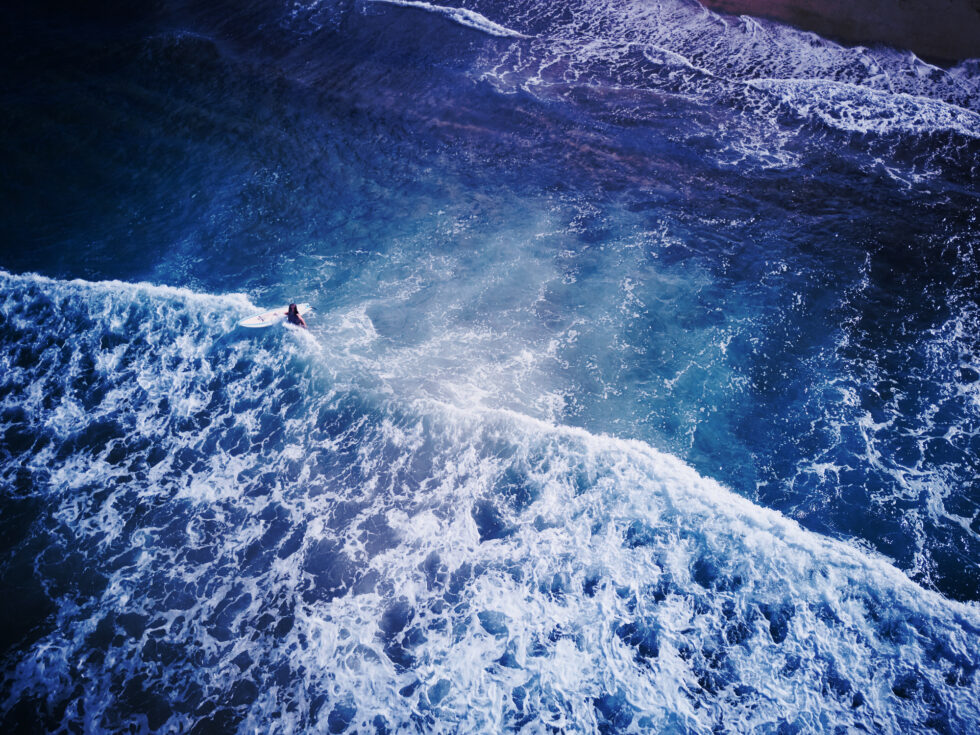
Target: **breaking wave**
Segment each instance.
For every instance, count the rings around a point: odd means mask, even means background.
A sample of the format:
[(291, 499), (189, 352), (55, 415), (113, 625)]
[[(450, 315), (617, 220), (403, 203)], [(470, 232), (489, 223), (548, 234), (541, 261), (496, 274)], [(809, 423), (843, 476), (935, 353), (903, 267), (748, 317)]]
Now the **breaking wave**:
[(22, 517), (13, 559), (34, 568), (55, 620), (28, 649), (8, 655), (2, 707), (41, 701), (52, 729), (82, 719), (104, 729), (260, 728), (274, 733), (316, 729), (392, 732), (402, 728), (745, 731), (779, 720), (802, 730), (861, 729), (899, 731), (932, 727), (967, 733), (980, 718), (975, 694), (980, 618), (976, 609), (921, 589), (883, 558), (802, 529), (775, 511), (760, 508), (645, 444), (562, 427), (508, 410), (463, 408), (420, 394), (394, 394), (384, 387), (383, 366), (363, 359), (370, 332), (272, 330), (256, 337), (234, 331), (235, 320), (252, 308), (242, 296), (209, 296), (154, 286), (3, 275), (0, 331), (3, 504)]

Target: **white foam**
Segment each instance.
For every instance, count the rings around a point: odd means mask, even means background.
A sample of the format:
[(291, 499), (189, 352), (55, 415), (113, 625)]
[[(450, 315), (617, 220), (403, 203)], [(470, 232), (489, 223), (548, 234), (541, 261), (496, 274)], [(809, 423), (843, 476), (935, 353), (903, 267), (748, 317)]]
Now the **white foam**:
[(252, 311), (256, 308), (243, 293), (231, 293), (218, 295), (204, 294), (189, 289), (145, 282), (129, 282), (116, 280), (90, 281), (84, 279), (60, 280), (33, 273), (13, 274), (0, 269), (0, 281), (5, 287), (17, 290), (29, 287), (42, 287), (54, 293), (76, 289), (102, 296), (107, 292), (111, 295), (123, 295), (133, 299), (144, 296), (180, 300), (212, 305), (226, 304), (237, 309)]
[(954, 132), (969, 138), (980, 139), (980, 114), (946, 102), (904, 93), (887, 93), (854, 84), (820, 79), (754, 79), (747, 82), (749, 86), (772, 93), (782, 104), (792, 107), (795, 112), (805, 117), (815, 117), (832, 127), (850, 132), (886, 134), (897, 132), (915, 133)]
[[(517, 28), (535, 30), (535, 39), (529, 46), (485, 51), (481, 76), (506, 95), (522, 90), (548, 100), (561, 99), (580, 106), (583, 91), (593, 88), (622, 101), (634, 123), (664, 124), (662, 104), (635, 104), (640, 92), (677, 96), (692, 104), (684, 135), (709, 135), (719, 144), (714, 156), (723, 167), (794, 168), (813, 150), (823, 147), (820, 137), (786, 124), (786, 111), (804, 124), (813, 119), (845, 133), (915, 136), (952, 133), (976, 140), (980, 135), (980, 77), (971, 74), (969, 62), (945, 71), (907, 53), (881, 48), (849, 48), (778, 23), (717, 15), (688, 0), (610, 3), (583, 0), (558, 13), (554, 5), (515, 1), (508, 5)], [(909, 186), (973, 163), (968, 150), (939, 142), (913, 160), (892, 161), (892, 147), (870, 150), (858, 164)], [(725, 125), (699, 126), (699, 116), (705, 105), (726, 117)]]
[(413, 8), (442, 15), (449, 18), (459, 24), (494, 36), (508, 38), (529, 38), (523, 34), (503, 26), (472, 10), (457, 7), (436, 5), (416, 0), (369, 0), (374, 2)]
[[(78, 429), (105, 419), (124, 425), (134, 448), (120, 465), (108, 445), (86, 448), (59, 459), (62, 438), (24, 460), (38, 479), (34, 488), (79, 548), (90, 549), (87, 566), (106, 565), (103, 554), (135, 552), (94, 599), (58, 600), (60, 624), (17, 661), (8, 703), (27, 693), (63, 699), (80, 680), (86, 687), (86, 711), (95, 723), (120, 711), (107, 682), (114, 676), (171, 692), (193, 683), (206, 699), (224, 703), (238, 681), (290, 673), (238, 712), (257, 727), (295, 702), (284, 729), (316, 729), (308, 714), (314, 697), (325, 697), (318, 725), (338, 703), (355, 702), (357, 731), (382, 714), (395, 730), (431, 715), (434, 728), (504, 730), (526, 715), (529, 727), (598, 728), (597, 698), (616, 694), (647, 730), (746, 731), (778, 721), (898, 730), (905, 721), (924, 726), (927, 691), (900, 701), (890, 691), (910, 670), (936, 692), (955, 728), (980, 716), (972, 688), (944, 683), (979, 663), (980, 610), (919, 588), (884, 558), (804, 530), (793, 521), (741, 498), (672, 457), (645, 444), (562, 426), (512, 410), (433, 399), (425, 386), (398, 376), (416, 363), (410, 347), (375, 353), (378, 337), (355, 312), (345, 325), (298, 340), (220, 342), (224, 324), (213, 318), (229, 301), (116, 284), (83, 284), (4, 276), (5, 315), (18, 322), (48, 298), (63, 306), (49, 324), (54, 338), (68, 341), (75, 358), (52, 348), (39, 383), (62, 381), (64, 360), (105, 360), (99, 381), (131, 399), (104, 401), (73, 417)], [(162, 618), (163, 640), (186, 654), (165, 668), (143, 664), (149, 634), (112, 644), (102, 665), (89, 658), (87, 638), (105, 614), (126, 612)], [(130, 351), (118, 357), (99, 340), (128, 308), (135, 292), (142, 317)], [(249, 567), (247, 552), (273, 528), (272, 517), (284, 517), (287, 527), (258, 566)], [(481, 541), (480, 503), (490, 503), (506, 532)], [(384, 634), (383, 615), (396, 604), (406, 610), (404, 630)], [(59, 409), (13, 393), (42, 422)], [(231, 659), (246, 651), (260, 671), (241, 674)], [(166, 604), (172, 589), (189, 589), (186, 611)], [(276, 556), (291, 532), (305, 528), (291, 555)], [(169, 520), (179, 520), (187, 541), (165, 540)], [(165, 453), (152, 472), (139, 468), (153, 448)], [(193, 727), (196, 715), (174, 715), (167, 727)], [(373, 544), (377, 518), (392, 530), (383, 543)], [(846, 696), (833, 693), (834, 680), (831, 669), (848, 680)], [(337, 390), (331, 376), (357, 373), (345, 389)], [(278, 637), (270, 631), (288, 616), (293, 629)], [(362, 400), (359, 385), (390, 387)], [(209, 410), (175, 410), (192, 397)], [(393, 646), (402, 646), (413, 659), (404, 669)], [(528, 368), (518, 352), (512, 367), (518, 374)], [(463, 581), (454, 594), (449, 587), (453, 572)], [(27, 339), (46, 339), (24, 323)], [(194, 368), (207, 354), (211, 371)], [(378, 583), (353, 589), (373, 574)]]

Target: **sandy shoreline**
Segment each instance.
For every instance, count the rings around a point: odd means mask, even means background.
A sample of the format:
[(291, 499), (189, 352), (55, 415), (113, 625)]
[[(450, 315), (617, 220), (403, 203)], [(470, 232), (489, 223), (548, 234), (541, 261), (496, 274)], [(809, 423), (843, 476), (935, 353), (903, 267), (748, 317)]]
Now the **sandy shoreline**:
[(951, 61), (980, 57), (980, 0), (700, 0), (704, 6), (726, 13), (753, 15), (777, 20), (849, 43), (867, 45), (882, 44), (910, 50), (927, 59)]

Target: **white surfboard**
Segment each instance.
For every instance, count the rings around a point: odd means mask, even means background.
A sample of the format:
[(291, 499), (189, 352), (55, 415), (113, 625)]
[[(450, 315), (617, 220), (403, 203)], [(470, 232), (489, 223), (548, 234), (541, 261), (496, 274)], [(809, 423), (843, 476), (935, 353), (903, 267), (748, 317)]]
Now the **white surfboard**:
[[(241, 320), (239, 323), (240, 326), (248, 328), (265, 328), (284, 321), (288, 310), (288, 305)], [(310, 310), (309, 304), (297, 304), (297, 310), (302, 317)]]

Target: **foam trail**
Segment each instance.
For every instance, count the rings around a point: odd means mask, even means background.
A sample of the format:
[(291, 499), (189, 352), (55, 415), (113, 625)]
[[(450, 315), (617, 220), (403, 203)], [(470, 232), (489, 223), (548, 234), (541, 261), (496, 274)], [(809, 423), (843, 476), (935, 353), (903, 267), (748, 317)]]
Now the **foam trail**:
[(459, 24), (497, 37), (514, 38), (528, 38), (528, 36), (503, 26), (470, 9), (436, 5), (414, 0), (371, 0), (369, 1), (418, 9), (442, 15), (447, 17)]
[(919, 134), (953, 132), (972, 139), (980, 139), (980, 114), (953, 104), (920, 96), (903, 93), (885, 93), (858, 85), (827, 80), (807, 80), (755, 79), (745, 82), (748, 86), (769, 92), (801, 116), (818, 118), (828, 125), (850, 132), (886, 134), (896, 132)]
[(217, 295), (202, 293), (185, 288), (147, 282), (133, 282), (114, 280), (92, 281), (78, 278), (66, 281), (33, 273), (17, 275), (0, 269), (0, 287), (10, 290), (10, 297), (22, 289), (31, 289), (41, 287), (59, 292), (70, 291), (98, 294), (105, 293), (123, 295), (135, 301), (140, 298), (170, 299), (211, 305), (226, 304), (239, 312), (253, 311), (257, 308), (250, 302), (245, 294), (231, 293)]

